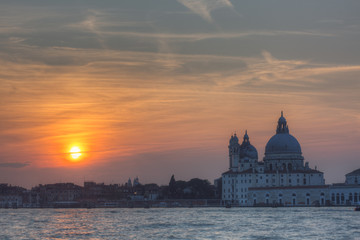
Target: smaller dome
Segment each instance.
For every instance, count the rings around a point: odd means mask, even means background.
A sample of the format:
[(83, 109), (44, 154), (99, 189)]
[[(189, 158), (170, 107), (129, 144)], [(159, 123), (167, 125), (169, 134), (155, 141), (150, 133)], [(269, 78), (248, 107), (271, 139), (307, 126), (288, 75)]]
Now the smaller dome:
[(241, 158), (245, 158), (246, 157), (250, 159), (258, 159), (258, 153), (256, 149), (253, 145), (250, 144), (246, 146), (241, 149)]
[(250, 144), (249, 137), (246, 130), (244, 137), (243, 136), (243, 141), (241, 145), (241, 158), (245, 158), (246, 157), (252, 159), (258, 159), (258, 154), (256, 148), (252, 145)]

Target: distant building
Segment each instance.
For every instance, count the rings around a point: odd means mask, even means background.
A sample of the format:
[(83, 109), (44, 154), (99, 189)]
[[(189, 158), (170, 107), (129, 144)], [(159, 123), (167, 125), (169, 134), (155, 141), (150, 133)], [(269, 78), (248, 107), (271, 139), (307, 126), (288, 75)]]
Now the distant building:
[(23, 203), (23, 198), (24, 194), (26, 191), (26, 189), (20, 187), (8, 185), (9, 184), (0, 184), (0, 208), (13, 208), (22, 207)]
[(82, 191), (82, 187), (79, 186), (72, 183), (57, 183), (53, 184), (50, 184), (40, 185), (31, 189), (32, 192), (38, 194), (40, 199), (39, 202), (40, 206), (52, 206), (59, 203), (64, 202), (74, 202), (80, 198)]
[(356, 170), (351, 172), (345, 175), (346, 177), (346, 182), (344, 183), (349, 184), (356, 184), (354, 185), (360, 184), (360, 169), (358, 169)]
[(126, 184), (127, 187), (131, 188), (132, 187), (132, 183), (130, 178), (129, 178), (127, 183)]
[(289, 133), (289, 128), (282, 112), (278, 122), (275, 135), (270, 138), (265, 148), (265, 155), (262, 161), (258, 161), (258, 154), (256, 148), (250, 144), (250, 139), (246, 131), (241, 145), (236, 134), (231, 136), (229, 144), (229, 170), (221, 175), (222, 186), (221, 195), (223, 204), (230, 204), (242, 206), (269, 205), (301, 206), (306, 205), (337, 205), (354, 204), (359, 201), (360, 191), (360, 169), (346, 175), (346, 183), (342, 184), (325, 185), (324, 174), (319, 170), (310, 168), (308, 162), (304, 162), (300, 145), (296, 138)]
[(137, 176), (135, 179), (134, 177), (133, 183), (133, 187), (135, 187), (139, 185), (140, 185), (139, 179)]

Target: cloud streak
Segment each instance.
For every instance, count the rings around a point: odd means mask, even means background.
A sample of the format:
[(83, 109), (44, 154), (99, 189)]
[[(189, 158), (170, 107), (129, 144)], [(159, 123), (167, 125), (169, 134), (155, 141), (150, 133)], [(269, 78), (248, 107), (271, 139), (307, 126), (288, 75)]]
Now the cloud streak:
[(0, 163), (0, 168), (23, 168), (28, 166), (31, 164), (28, 162), (6, 162), (4, 163)]
[(221, 8), (227, 7), (228, 8), (233, 9), (233, 7), (232, 3), (228, 0), (178, 0), (178, 2), (179, 2), (189, 9), (194, 13), (200, 16), (205, 20), (209, 22), (212, 22), (213, 20), (211, 16), (211, 12), (216, 9)]

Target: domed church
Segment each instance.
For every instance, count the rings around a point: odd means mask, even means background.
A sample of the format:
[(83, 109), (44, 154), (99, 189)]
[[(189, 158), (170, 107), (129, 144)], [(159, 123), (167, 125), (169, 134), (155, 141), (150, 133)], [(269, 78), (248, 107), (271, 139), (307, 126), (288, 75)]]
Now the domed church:
[[(277, 204), (282, 205), (287, 204), (298, 205), (301, 203), (310, 205), (314, 201), (314, 197), (321, 203), (325, 204), (325, 195), (324, 191), (317, 194), (311, 193), (310, 188), (320, 189), (326, 187), (323, 173), (315, 169), (310, 168), (308, 163), (304, 163), (300, 145), (296, 138), (290, 134), (289, 128), (286, 120), (282, 112), (278, 121), (275, 133), (266, 144), (263, 161), (258, 161), (258, 153), (255, 147), (250, 143), (250, 139), (246, 130), (241, 145), (236, 134), (232, 135), (229, 142), (229, 170), (222, 174), (222, 202), (225, 204), (230, 204), (242, 206), (263, 205)], [(302, 189), (307, 189), (306, 194)]]
[(215, 180), (215, 184), (222, 184), (221, 197), (223, 205), (230, 204), (234, 206), (329, 206), (360, 205), (360, 168), (347, 174), (345, 182), (325, 185), (324, 174), (316, 169), (310, 168), (308, 162), (304, 163), (300, 144), (295, 137), (290, 134), (289, 128), (286, 120), (282, 112), (277, 124), (275, 135), (270, 138), (265, 147), (265, 155), (262, 161), (258, 161), (258, 153), (256, 149), (250, 142), (250, 138), (246, 130), (241, 145), (236, 134), (232, 135), (229, 142), (229, 170), (222, 174), (221, 178)]

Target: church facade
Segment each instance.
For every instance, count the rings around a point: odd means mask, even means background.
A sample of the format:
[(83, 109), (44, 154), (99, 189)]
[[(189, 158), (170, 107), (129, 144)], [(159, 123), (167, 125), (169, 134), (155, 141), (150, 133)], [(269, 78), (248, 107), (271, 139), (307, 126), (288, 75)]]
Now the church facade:
[(236, 134), (232, 135), (229, 142), (229, 170), (223, 173), (221, 178), (222, 190), (221, 196), (223, 205), (228, 204), (239, 206), (299, 206), (322, 205), (351, 205), (357, 203), (360, 199), (360, 169), (346, 175), (347, 181), (343, 184), (326, 185), (323, 172), (309, 167), (309, 163), (304, 161), (301, 150), (301, 146), (295, 137), (290, 134), (286, 119), (281, 111), (281, 116), (278, 121), (276, 129), (276, 134), (270, 138), (265, 148), (265, 155), (262, 161), (258, 161), (258, 154), (256, 148), (250, 143), (250, 139), (246, 131), (241, 144)]

